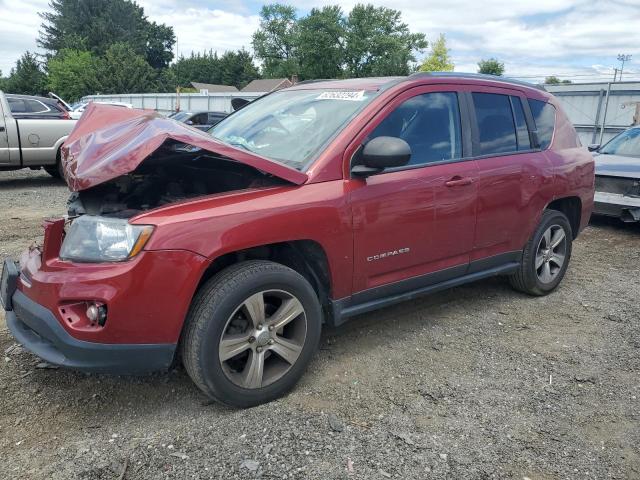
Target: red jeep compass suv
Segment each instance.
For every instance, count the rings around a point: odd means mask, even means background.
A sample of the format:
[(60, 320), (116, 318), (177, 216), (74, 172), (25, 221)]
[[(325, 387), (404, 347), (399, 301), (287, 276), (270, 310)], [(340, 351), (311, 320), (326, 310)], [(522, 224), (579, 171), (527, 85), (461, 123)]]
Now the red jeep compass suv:
[(588, 222), (594, 201), (594, 162), (554, 97), (530, 85), (486, 76), (450, 74), (417, 74), (407, 77), (308, 82), (264, 96), (227, 117), (207, 134), (152, 112), (91, 105), (62, 149), (65, 176), (71, 190), (68, 217), (46, 221), (43, 245), (24, 252), (19, 264), (5, 260), (1, 291), (8, 327), (21, 344), (50, 363), (88, 371), (127, 373), (165, 369), (180, 357), (190, 376), (207, 395), (227, 404), (245, 407), (272, 400), (292, 388), (306, 368), (318, 344), (323, 323), (337, 326), (349, 317), (428, 293), (495, 275), (506, 275), (516, 289), (536, 296), (556, 289), (569, 264), (572, 242)]

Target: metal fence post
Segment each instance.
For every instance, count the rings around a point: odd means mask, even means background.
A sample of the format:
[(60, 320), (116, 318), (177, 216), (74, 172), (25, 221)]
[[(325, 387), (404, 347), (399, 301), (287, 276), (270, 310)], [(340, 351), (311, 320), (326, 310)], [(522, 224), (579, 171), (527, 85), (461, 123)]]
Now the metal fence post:
[(607, 87), (606, 98), (604, 112), (601, 126), (600, 133), (599, 143), (602, 144), (604, 134), (604, 130), (606, 125), (606, 119), (609, 101), (610, 95), (611, 86), (611, 82), (608, 82)]
[(598, 127), (600, 116), (603, 99), (605, 93), (605, 89), (600, 89), (598, 102), (596, 114), (594, 124), (592, 135), (591, 144), (595, 144), (596, 142)]

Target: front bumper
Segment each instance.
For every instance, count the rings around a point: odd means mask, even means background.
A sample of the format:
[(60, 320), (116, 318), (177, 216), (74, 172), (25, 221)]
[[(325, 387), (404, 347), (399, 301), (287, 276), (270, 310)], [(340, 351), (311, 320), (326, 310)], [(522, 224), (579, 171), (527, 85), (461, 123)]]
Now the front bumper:
[(594, 197), (594, 214), (603, 215), (621, 218), (623, 221), (628, 222), (640, 221), (640, 197), (635, 197), (624, 195), (620, 193), (600, 192), (596, 191)]
[(172, 364), (177, 344), (107, 344), (82, 341), (71, 336), (60, 324), (51, 311), (30, 299), (17, 289), (11, 296), (12, 309), (5, 312), (7, 325), (14, 338), (27, 349), (49, 363), (82, 371), (118, 374), (138, 374), (167, 369)]

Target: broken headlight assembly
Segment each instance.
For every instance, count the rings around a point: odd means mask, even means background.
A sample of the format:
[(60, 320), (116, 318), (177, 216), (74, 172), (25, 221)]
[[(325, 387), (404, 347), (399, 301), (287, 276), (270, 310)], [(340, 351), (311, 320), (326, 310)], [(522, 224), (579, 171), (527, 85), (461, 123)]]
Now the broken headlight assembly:
[(84, 215), (75, 219), (71, 224), (64, 239), (60, 253), (60, 258), (64, 260), (82, 262), (113, 262), (122, 261), (133, 257), (140, 252), (150, 237), (154, 226), (146, 225), (132, 225), (125, 219), (111, 218), (98, 216)]

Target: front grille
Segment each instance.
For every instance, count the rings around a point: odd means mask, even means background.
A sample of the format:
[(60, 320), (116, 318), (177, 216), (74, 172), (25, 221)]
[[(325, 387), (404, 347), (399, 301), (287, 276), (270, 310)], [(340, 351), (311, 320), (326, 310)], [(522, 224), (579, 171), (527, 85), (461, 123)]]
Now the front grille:
[(640, 197), (640, 180), (636, 179), (620, 177), (602, 176), (595, 176), (595, 191), (619, 194), (627, 196)]

